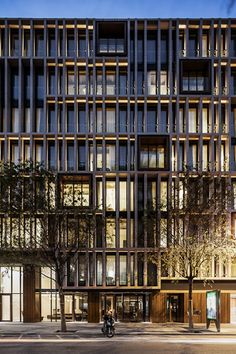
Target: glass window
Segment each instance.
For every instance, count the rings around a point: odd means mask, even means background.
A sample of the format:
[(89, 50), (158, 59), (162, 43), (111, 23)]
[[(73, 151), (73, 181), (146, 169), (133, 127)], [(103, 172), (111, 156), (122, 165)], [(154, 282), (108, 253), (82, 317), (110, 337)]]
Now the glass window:
[(115, 95), (115, 74), (111, 73), (107, 73), (106, 76), (106, 94), (109, 95)]
[(68, 33), (67, 36), (67, 56), (71, 57), (75, 56), (75, 51), (74, 36), (72, 33)]
[(40, 143), (36, 143), (35, 148), (35, 161), (38, 163), (42, 163), (43, 161), (43, 145)]
[(189, 40), (189, 56), (197, 56), (197, 36), (194, 34), (191, 35), (190, 33)]
[(163, 107), (162, 105), (161, 111), (161, 115), (159, 125), (159, 132), (164, 133), (168, 132), (168, 111), (167, 107)]
[(103, 285), (102, 284), (103, 267), (102, 262), (102, 254), (97, 254), (96, 265), (96, 284), (99, 286)]
[(136, 255), (132, 254), (130, 256), (130, 285), (133, 286), (135, 285), (135, 274), (134, 270), (135, 260), (135, 256)]
[(162, 146), (150, 145), (146, 145), (148, 146), (143, 146), (141, 147), (140, 156), (140, 168), (144, 169), (145, 168), (155, 169), (158, 168), (164, 168), (165, 166), (165, 148)]
[(81, 255), (81, 253), (78, 258), (78, 285), (81, 286), (85, 286), (86, 284), (86, 259), (85, 255)]
[(156, 132), (157, 120), (157, 115), (155, 110), (147, 110), (147, 132)]
[(161, 204), (160, 206), (162, 211), (166, 211), (167, 209), (168, 192), (168, 185), (167, 181), (161, 181), (160, 188), (160, 204)]
[(127, 246), (127, 220), (125, 219), (121, 219), (120, 217), (119, 222), (119, 243), (120, 243), (119, 247), (122, 248), (126, 248)]
[(165, 64), (167, 63), (168, 49), (167, 43), (167, 39), (166, 37), (168, 36), (162, 35), (161, 38), (161, 64)]
[(126, 110), (120, 109), (119, 112), (119, 132), (127, 132), (127, 114)]
[(115, 132), (116, 128), (115, 119), (116, 118), (115, 109), (108, 108), (107, 110), (106, 108), (106, 132)]
[(44, 37), (43, 32), (39, 33), (36, 32), (35, 35), (35, 55), (38, 56), (43, 56), (44, 54)]
[(20, 52), (19, 43), (19, 37), (18, 33), (12, 33), (11, 40), (11, 55), (14, 56), (18, 56)]
[(82, 133), (86, 132), (86, 111), (84, 110), (79, 110), (78, 115), (78, 131), (80, 132), (84, 132)]
[(63, 202), (64, 206), (89, 206), (90, 204), (90, 189), (89, 182), (85, 181), (80, 181), (82, 182), (77, 181), (79, 182), (68, 183), (64, 183), (63, 186)]
[(54, 57), (56, 56), (56, 46), (55, 35), (52, 33), (50, 33), (49, 36), (49, 56)]
[(20, 131), (20, 127), (19, 114), (19, 109), (17, 108), (12, 108), (12, 113), (11, 130), (12, 132), (16, 132), (16, 133)]
[(115, 255), (107, 255), (106, 258), (106, 285), (115, 285), (116, 283), (116, 277), (115, 260)]
[(79, 95), (86, 95), (86, 74), (82, 72), (80, 72), (79, 75)]
[(56, 94), (56, 81), (55, 70), (50, 70), (49, 73), (49, 95), (53, 95), (54, 97)]
[(36, 108), (35, 115), (36, 113), (36, 132), (43, 132), (44, 130), (44, 112), (43, 108)]
[(19, 98), (19, 78), (18, 71), (14, 71), (12, 72), (11, 83), (11, 91), (13, 103), (17, 103)]
[(194, 170), (198, 169), (197, 168), (198, 158), (198, 149), (197, 144), (193, 143), (190, 143), (189, 148), (189, 167), (193, 169)]
[(24, 33), (24, 56), (30, 56), (31, 52), (30, 47), (30, 32), (25, 30)]
[(138, 253), (138, 265), (137, 263), (138, 269), (138, 286), (143, 286), (143, 280), (144, 272), (144, 268), (143, 255), (142, 253)]
[(138, 132), (143, 132), (144, 128), (144, 121), (143, 112), (142, 110), (138, 110), (137, 115), (138, 113), (137, 126)]
[(86, 41), (85, 36), (83, 37), (84, 36), (79, 36), (79, 40), (78, 44), (79, 54), (80, 57), (86, 57), (87, 52), (86, 49)]
[(119, 281), (121, 286), (123, 285), (127, 285), (127, 256), (125, 255), (120, 255), (119, 259), (120, 261), (119, 268), (120, 272), (119, 277)]
[(126, 95), (127, 93), (127, 76), (124, 72), (124, 74), (121, 73), (119, 76), (119, 94), (122, 95)]
[(67, 146), (67, 171), (73, 171), (74, 169), (74, 144), (72, 143), (68, 143)]
[(137, 46), (137, 57), (138, 63), (143, 63), (143, 41), (142, 39), (138, 39)]
[(97, 170), (101, 170), (103, 169), (102, 160), (102, 144), (97, 144), (97, 148), (96, 146), (97, 152), (96, 156), (97, 160)]
[(44, 98), (44, 75), (40, 73), (36, 75), (36, 98), (38, 101), (42, 101)]
[(14, 143), (12, 143), (11, 146), (11, 162), (15, 163), (16, 165), (19, 161), (19, 151), (18, 144)]
[(203, 154), (202, 169), (205, 171), (209, 170), (208, 169), (208, 164), (209, 160), (208, 153), (208, 144), (203, 144)]
[(157, 84), (156, 81), (156, 71), (148, 71), (147, 74), (147, 83), (148, 95), (156, 95)]
[(114, 211), (115, 209), (116, 196), (115, 185), (115, 181), (106, 181), (106, 210)]
[(116, 223), (115, 219), (107, 218), (106, 221), (106, 247), (109, 248), (115, 248), (116, 246)]
[(49, 143), (48, 148), (48, 165), (49, 169), (55, 169), (56, 165), (55, 167), (55, 144), (53, 143)]
[(184, 114), (184, 110), (183, 108), (179, 108), (179, 132), (181, 133), (185, 132), (185, 123)]
[(143, 78), (143, 73), (142, 71), (138, 71), (137, 76), (137, 93), (138, 95), (142, 95), (144, 92), (144, 87), (143, 83), (144, 85)]
[(168, 88), (168, 83), (167, 72), (165, 71), (161, 71), (160, 80), (161, 81), (160, 84), (160, 94), (162, 95), (166, 95), (168, 93), (167, 86)]
[(120, 181), (119, 184), (119, 191), (120, 195), (119, 208), (120, 211), (126, 211), (127, 209), (126, 205), (127, 197), (126, 188), (127, 184), (126, 181)]
[(98, 95), (102, 95), (102, 74), (98, 73), (97, 72), (96, 81), (96, 94)]
[(127, 145), (125, 144), (120, 144), (119, 149), (119, 170), (127, 170)]
[(157, 265), (151, 261), (147, 263), (147, 285), (150, 286), (157, 286)]
[(67, 94), (70, 95), (74, 95), (75, 93), (75, 80), (74, 71), (70, 70), (68, 70), (67, 75)]
[(97, 181), (97, 206), (100, 210), (101, 209), (103, 208), (103, 198), (102, 185), (103, 187), (102, 181)]
[(69, 259), (67, 263), (67, 285), (70, 286), (74, 286), (75, 284), (75, 262), (72, 257), (72, 259)]
[(79, 144), (78, 149), (78, 170), (85, 170), (86, 166), (86, 154), (85, 145), (83, 144)]
[(115, 154), (115, 145), (106, 144), (106, 170), (109, 171), (114, 171), (116, 167)]
[(190, 108), (189, 111), (189, 133), (196, 133), (198, 131), (197, 128), (197, 109), (195, 108)]
[(56, 121), (55, 110), (55, 106), (49, 106), (48, 111), (48, 132), (54, 132), (55, 134), (56, 126)]
[(202, 131), (203, 133), (207, 133), (210, 132), (209, 125), (208, 109), (209, 108), (203, 108), (202, 111)]
[(26, 143), (24, 145), (24, 158), (23, 156), (24, 161), (29, 161), (30, 159), (30, 144)]
[(103, 131), (102, 116), (102, 110), (101, 108), (97, 108), (96, 115), (96, 130), (97, 132), (101, 132)]
[(67, 108), (67, 132), (73, 132), (75, 131), (74, 114), (74, 106), (70, 105), (68, 105)]
[(154, 39), (148, 39), (147, 42), (147, 63), (150, 64), (155, 64), (156, 62), (156, 56), (157, 58), (156, 51), (156, 40)]

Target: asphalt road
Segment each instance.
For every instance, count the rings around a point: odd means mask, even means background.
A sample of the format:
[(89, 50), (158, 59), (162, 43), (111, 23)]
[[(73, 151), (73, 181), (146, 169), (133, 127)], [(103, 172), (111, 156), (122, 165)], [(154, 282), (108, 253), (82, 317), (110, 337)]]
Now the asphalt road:
[(3, 354), (55, 354), (109, 354), (160, 354), (164, 353), (181, 354), (194, 354), (198, 353), (205, 354), (223, 354), (236, 353), (236, 338), (222, 338), (218, 339), (210, 338), (201, 339), (201, 338), (188, 339), (181, 338), (177, 339), (163, 338), (157, 339), (147, 338), (142, 340), (141, 338), (137, 340), (133, 338), (130, 340), (118, 340), (114, 339), (110, 340), (89, 341), (85, 340), (73, 342), (57, 342), (35, 342), (32, 340), (29, 342), (21, 341), (14, 342), (0, 341), (0, 353)]

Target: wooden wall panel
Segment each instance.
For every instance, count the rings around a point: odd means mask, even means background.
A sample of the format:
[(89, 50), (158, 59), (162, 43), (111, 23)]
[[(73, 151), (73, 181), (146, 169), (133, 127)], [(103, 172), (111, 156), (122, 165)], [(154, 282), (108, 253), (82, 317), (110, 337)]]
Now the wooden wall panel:
[(152, 294), (151, 303), (151, 320), (152, 322), (161, 323), (165, 323), (166, 321), (166, 300), (167, 294), (158, 292), (156, 292)]
[(88, 322), (93, 323), (98, 323), (100, 322), (99, 309), (99, 292), (94, 292), (90, 291), (89, 293), (88, 291)]
[(221, 311), (221, 323), (230, 323), (230, 294), (228, 293), (221, 293), (221, 307), (220, 305)]
[[(23, 322), (35, 322), (40, 321), (40, 319), (39, 310), (36, 311), (36, 307), (39, 308), (39, 307), (38, 303), (36, 303), (35, 282), (35, 268), (32, 266), (26, 266), (24, 267), (23, 276)], [(39, 301), (39, 297), (38, 296), (37, 301), (38, 302)]]

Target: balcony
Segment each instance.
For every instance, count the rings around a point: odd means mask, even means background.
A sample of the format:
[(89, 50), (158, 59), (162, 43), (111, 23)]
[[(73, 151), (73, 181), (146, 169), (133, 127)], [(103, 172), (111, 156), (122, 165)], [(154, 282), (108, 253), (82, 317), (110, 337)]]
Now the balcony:
[(124, 55), (126, 52), (126, 22), (122, 21), (97, 21), (97, 30), (96, 49), (97, 55), (107, 55), (111, 56), (118, 55)]

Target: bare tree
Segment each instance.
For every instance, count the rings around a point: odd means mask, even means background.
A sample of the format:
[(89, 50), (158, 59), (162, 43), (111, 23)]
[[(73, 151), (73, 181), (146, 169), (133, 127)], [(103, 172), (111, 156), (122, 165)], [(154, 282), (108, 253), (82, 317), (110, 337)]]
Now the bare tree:
[(9, 229), (10, 233), (5, 235), (5, 252), (14, 251), (14, 255), (18, 254), (18, 260), (22, 263), (32, 264), (42, 267), (49, 267), (55, 273), (55, 280), (60, 300), (61, 331), (66, 331), (66, 325), (64, 295), (63, 289), (66, 276), (67, 264), (75, 265), (77, 261), (79, 252), (83, 251), (91, 244), (94, 232), (96, 212), (91, 206), (91, 201), (89, 188), (84, 192), (84, 181), (77, 176), (63, 175), (46, 170), (42, 165), (35, 165), (29, 161), (25, 163), (13, 164), (6, 163), (2, 167), (2, 172), (0, 176), (1, 192), (2, 197), (0, 206), (5, 223), (10, 225)]
[(213, 257), (218, 257), (223, 260), (228, 258), (230, 254), (235, 252), (235, 245), (230, 236), (228, 218), (228, 211), (230, 200), (230, 185), (227, 177), (213, 176), (207, 173), (202, 173), (192, 172), (187, 170), (185, 173), (177, 175), (173, 180), (172, 189), (170, 192), (167, 217), (168, 221), (167, 225), (167, 245), (162, 250), (161, 260), (163, 269), (169, 274), (188, 280), (188, 307), (189, 329), (193, 328), (193, 289), (194, 279), (199, 278), (205, 281), (209, 278), (209, 268)]

